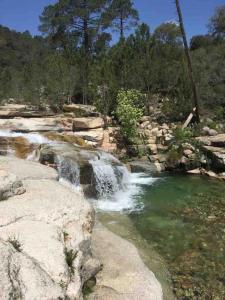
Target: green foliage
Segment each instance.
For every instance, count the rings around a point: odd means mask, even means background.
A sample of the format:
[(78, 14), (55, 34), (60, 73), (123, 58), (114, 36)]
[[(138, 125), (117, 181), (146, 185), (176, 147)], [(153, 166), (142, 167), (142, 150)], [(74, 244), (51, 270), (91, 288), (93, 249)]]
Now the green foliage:
[(105, 14), (105, 16), (109, 24), (111, 23), (113, 29), (114, 29), (120, 32), (120, 38), (123, 39), (126, 30), (130, 30), (130, 28), (135, 28), (133, 27), (137, 25), (138, 18), (139, 20), (138, 12), (133, 6), (133, 2), (130, 0), (111, 0), (111, 4)]
[(225, 38), (225, 5), (221, 5), (223, 6), (218, 7), (215, 12), (214, 16), (210, 19), (210, 25), (209, 23), (210, 32), (215, 36), (221, 38)]
[[(221, 120), (225, 118), (225, 107), (221, 106), (220, 106), (216, 108), (215, 112), (215, 116), (217, 120)], [(217, 128), (212, 128), (215, 129)]]
[(168, 152), (167, 155), (167, 164), (170, 166), (176, 166), (177, 164), (181, 158), (183, 154), (182, 147), (178, 146), (172, 146)]
[[(0, 101), (9, 98), (15, 98), (20, 101), (36, 104), (42, 107), (50, 103), (53, 107), (60, 108), (62, 104), (71, 100), (81, 103), (95, 104), (103, 114), (113, 114), (117, 109), (116, 97), (120, 90), (139, 90), (149, 98), (155, 94), (161, 95), (169, 100), (164, 102), (163, 111), (169, 121), (183, 121), (193, 109), (193, 96), (188, 75), (186, 61), (179, 27), (172, 23), (163, 23), (151, 33), (149, 26), (143, 23), (137, 24), (138, 14), (131, 0), (81, 0), (58, 0), (52, 5), (46, 6), (40, 18), (40, 28), (45, 37), (32, 37), (29, 32), (19, 33), (0, 26)], [(191, 44), (191, 53), (195, 80), (198, 87), (201, 112), (219, 120), (225, 120), (225, 84), (225, 63), (224, 20), (224, 5), (217, 10), (210, 23), (210, 34), (193, 37)], [(120, 31), (120, 39), (111, 45), (111, 33), (115, 29)], [(135, 27), (135, 29), (127, 38), (123, 33)]]
[(64, 254), (65, 253), (66, 262), (68, 266), (71, 273), (72, 274), (74, 274), (74, 270), (73, 263), (77, 255), (77, 254), (74, 250), (70, 249), (69, 251), (66, 247)]
[(88, 296), (93, 292), (94, 287), (96, 284), (96, 279), (97, 278), (93, 277), (92, 278), (88, 280), (88, 281), (84, 283), (82, 291), (83, 292), (83, 296), (85, 300), (89, 298)]
[(196, 50), (202, 48), (206, 48), (213, 45), (216, 42), (214, 38), (210, 35), (197, 35), (192, 37), (190, 43), (190, 50)]
[(117, 105), (116, 114), (119, 121), (121, 125), (121, 127), (123, 134), (127, 139), (128, 141), (132, 142), (137, 135), (137, 124), (143, 114), (145, 103), (145, 98), (143, 94), (136, 90), (130, 90), (126, 91), (124, 90), (120, 90), (117, 97)]
[(177, 24), (173, 23), (163, 23), (155, 29), (154, 36), (155, 40), (160, 43), (177, 46), (181, 46), (183, 42), (182, 40), (182, 36), (180, 28)]
[(188, 128), (182, 129), (181, 127), (177, 127), (173, 132), (174, 137), (176, 141), (177, 142), (179, 143), (190, 142), (190, 141), (193, 137), (194, 136), (193, 131), (192, 129)]

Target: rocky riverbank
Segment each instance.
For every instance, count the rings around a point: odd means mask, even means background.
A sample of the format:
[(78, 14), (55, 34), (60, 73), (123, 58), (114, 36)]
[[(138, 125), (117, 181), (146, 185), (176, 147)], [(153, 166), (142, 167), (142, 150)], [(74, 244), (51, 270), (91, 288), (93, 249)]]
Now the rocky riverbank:
[[(44, 116), (32, 108), (11, 105), (6, 112), (6, 105), (0, 112), (0, 150), (1, 154), (0, 159), (0, 213), (2, 217), (0, 221), (0, 299), (52, 299), (83, 299), (83, 291), (84, 284), (97, 275), (97, 285), (90, 299), (135, 299), (144, 295), (144, 299), (162, 299), (161, 286), (155, 277), (142, 262), (135, 247), (101, 227), (96, 227), (92, 236), (93, 225), (95, 221), (93, 208), (80, 192), (74, 188), (77, 177), (85, 192), (91, 184), (96, 193), (102, 192), (98, 189), (98, 181), (93, 181), (95, 165), (90, 163), (91, 159), (95, 161), (112, 165), (111, 170), (118, 167), (118, 176), (121, 176), (121, 164), (114, 158), (94, 148), (101, 146), (110, 152), (113, 147), (113, 142), (108, 133), (109, 129), (105, 128), (106, 121), (98, 115), (92, 109), (83, 116), (83, 110), (87, 107), (79, 107), (80, 116), (75, 118), (74, 112), (55, 116), (49, 111)], [(60, 176), (68, 181), (59, 180)], [(109, 185), (107, 179), (104, 184)], [(99, 135), (100, 130), (103, 140)]]
[(0, 225), (0, 243), (1, 247), (0, 264), (0, 299), (66, 299), (81, 299), (83, 283), (96, 274), (100, 268), (99, 260), (93, 259), (91, 251), (91, 235), (94, 222), (94, 210), (84, 198), (70, 188), (58, 182), (58, 173), (53, 169), (36, 163), (5, 157), (0, 157), (0, 192), (1, 196), (0, 207), (1, 220)]
[(143, 116), (138, 125), (138, 130), (139, 138), (131, 145), (127, 145), (124, 141), (118, 126), (111, 118), (101, 116), (94, 106), (77, 105), (77, 104), (64, 105), (62, 112), (55, 114), (48, 108), (44, 111), (37, 110), (37, 108), (30, 106), (18, 104), (7, 104), (0, 107), (0, 130), (10, 130), (16, 134), (9, 139), (0, 134), (0, 153), (4, 155), (11, 151), (19, 158), (27, 158), (29, 154), (37, 148), (35, 142), (31, 143), (26, 141), (20, 134), (21, 132), (31, 134), (38, 132), (42, 134), (45, 138), (54, 141), (59, 141), (81, 146), (87, 149), (100, 149), (113, 154), (122, 160), (128, 162), (131, 170), (137, 169), (158, 172), (166, 171), (185, 172), (189, 174), (204, 175), (215, 178), (224, 179), (225, 163), (225, 138), (222, 125), (216, 130), (203, 125), (197, 132), (188, 129), (182, 130), (180, 124), (170, 123), (166, 122), (160, 107), (153, 108), (149, 109), (149, 115)]

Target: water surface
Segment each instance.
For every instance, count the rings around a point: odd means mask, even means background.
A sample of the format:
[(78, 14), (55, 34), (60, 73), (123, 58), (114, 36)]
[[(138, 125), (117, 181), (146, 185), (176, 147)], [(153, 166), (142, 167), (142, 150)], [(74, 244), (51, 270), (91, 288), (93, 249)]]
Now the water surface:
[[(135, 207), (140, 209), (136, 209), (120, 212), (106, 213), (100, 212), (100, 219), (112, 230), (126, 238), (140, 241), (136, 245), (144, 251), (147, 257), (149, 252), (149, 256), (153, 260), (152, 250), (156, 251), (164, 260), (169, 271), (174, 293), (177, 299), (204, 299), (221, 300), (225, 299), (225, 183), (200, 177), (176, 176), (168, 176), (170, 177), (161, 178), (149, 184), (141, 185), (141, 193), (135, 196)], [(159, 280), (165, 279), (160, 272), (160, 268), (153, 266), (155, 273)], [(150, 247), (142, 247), (145, 241)], [(127, 227), (126, 235), (124, 232), (123, 227)], [(125, 217), (129, 219), (129, 222), (125, 221)], [(167, 297), (166, 299), (171, 299), (171, 295)], [(164, 295), (167, 288), (164, 288)], [(149, 260), (148, 264), (152, 264)]]

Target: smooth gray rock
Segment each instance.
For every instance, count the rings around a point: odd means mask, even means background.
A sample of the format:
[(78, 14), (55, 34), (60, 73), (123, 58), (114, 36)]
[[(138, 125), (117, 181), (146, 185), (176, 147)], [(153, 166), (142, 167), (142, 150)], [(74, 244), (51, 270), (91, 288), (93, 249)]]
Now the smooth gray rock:
[(148, 161), (133, 161), (129, 163), (131, 172), (134, 173), (154, 173), (158, 171), (154, 163), (152, 163)]

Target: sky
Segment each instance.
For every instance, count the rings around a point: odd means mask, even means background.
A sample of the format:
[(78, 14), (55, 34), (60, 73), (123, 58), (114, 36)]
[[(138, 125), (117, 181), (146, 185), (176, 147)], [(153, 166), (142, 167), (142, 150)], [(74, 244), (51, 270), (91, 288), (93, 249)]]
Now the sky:
[[(40, 34), (38, 30), (39, 20), (39, 16), (45, 6), (56, 2), (56, 0), (0, 0), (0, 24), (22, 32), (26, 30), (29, 30), (31, 34), (36, 35)], [(221, 5), (225, 5), (225, 0), (180, 0), (181, 5), (184, 17), (184, 21), (187, 33), (189, 38), (195, 35), (207, 33), (207, 25), (209, 18), (213, 15), (215, 8)], [(141, 21), (149, 24), (152, 32), (158, 25), (164, 22), (177, 20), (174, 0), (133, 0), (135, 7), (139, 12)]]

